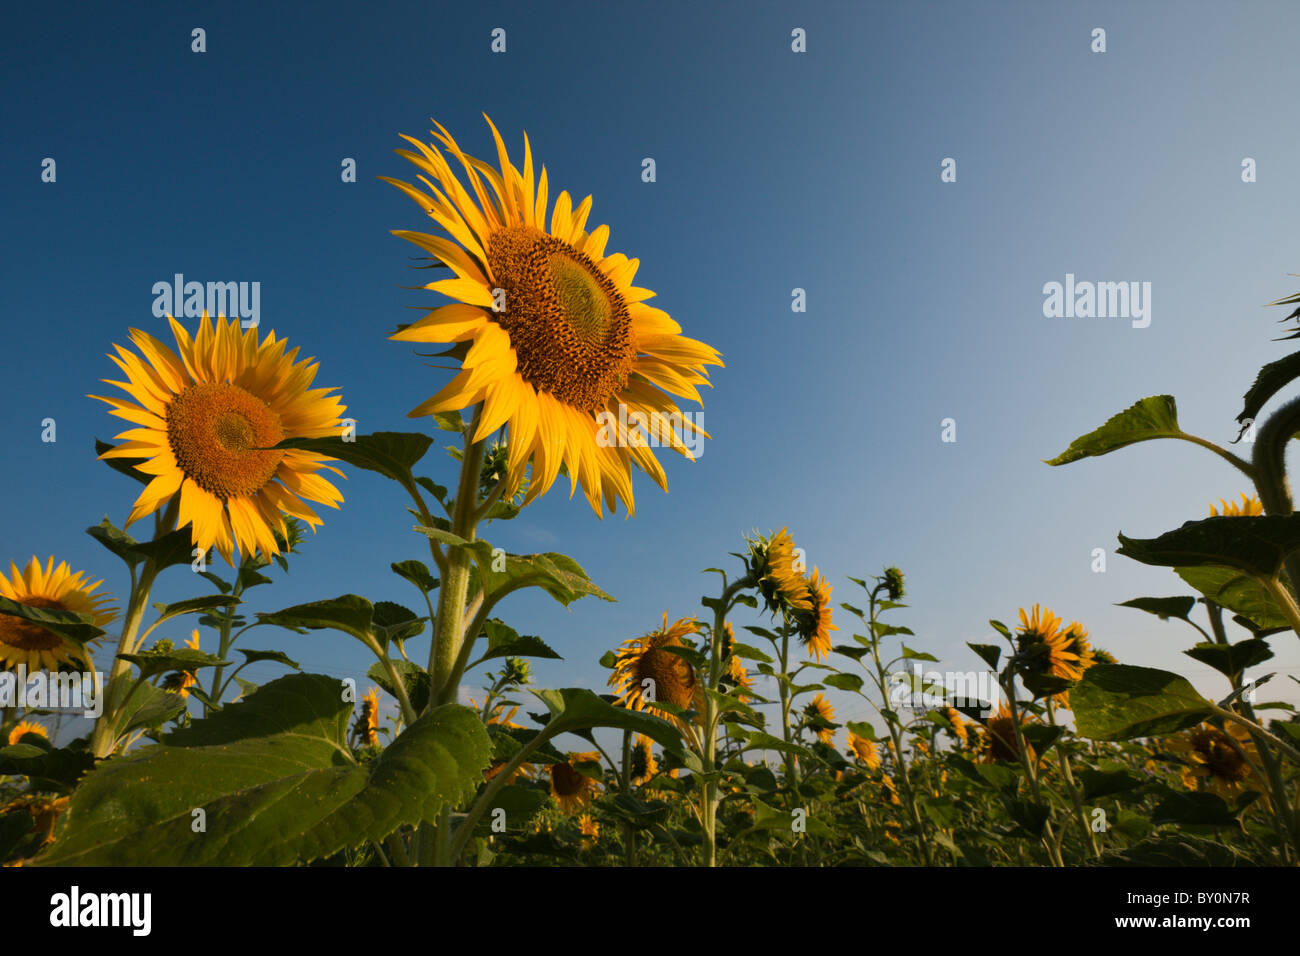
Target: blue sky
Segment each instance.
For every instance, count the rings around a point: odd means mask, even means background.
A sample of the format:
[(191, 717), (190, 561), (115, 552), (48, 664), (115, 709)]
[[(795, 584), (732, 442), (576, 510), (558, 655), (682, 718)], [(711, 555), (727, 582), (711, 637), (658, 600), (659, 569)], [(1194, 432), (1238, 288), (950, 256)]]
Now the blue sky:
[[(1114, 549), (1116, 532), (1149, 537), (1207, 513), (1207, 502), (1246, 490), (1231, 468), (1196, 448), (1159, 442), (1055, 470), (1041, 462), (1143, 395), (1174, 393), (1185, 429), (1228, 442), (1240, 399), (1261, 364), (1287, 354), (1265, 302), (1300, 289), (1300, 243), (1286, 213), (1297, 207), (1294, 50), (1300, 9), (1288, 4), (661, 3), (654, 6), (537, 2), (480, 4), (142, 5), (64, 13), (32, 6), (10, 12), (2, 70), (7, 129), (0, 155), (0, 198), (5, 214), (6, 357), (0, 392), (9, 425), (2, 561), (54, 554), (126, 591), (117, 562), (80, 531), (105, 515), (124, 522), (137, 487), (93, 461), (92, 440), (120, 430), (90, 394), (115, 370), (103, 355), (134, 326), (166, 337), (150, 289), (178, 272), (198, 281), (260, 281), (262, 323), (320, 360), (319, 385), (338, 385), (362, 432), (422, 428), (404, 416), (446, 379), (386, 335), (432, 297), (409, 291), (412, 247), (388, 233), (428, 225), (410, 201), (375, 177), (414, 175), (391, 151), (438, 119), (474, 154), (490, 155), (486, 111), (519, 155), (525, 128), (556, 190), (596, 197), (592, 221), (612, 226), (610, 248), (643, 260), (638, 278), (687, 331), (725, 353), (703, 410), (711, 441), (698, 463), (668, 462), (669, 495), (639, 479), (637, 517), (596, 520), (586, 504), (554, 491), (510, 525), (482, 534), (509, 551), (559, 550), (574, 556), (619, 603), (580, 602), (567, 611), (541, 594), (512, 596), (499, 612), (520, 631), (542, 635), (566, 660), (537, 667), (541, 685), (604, 687), (601, 652), (670, 618), (692, 614), (745, 533), (787, 526), (846, 601), (858, 590), (846, 580), (895, 563), (907, 573), (913, 643), (960, 671), (977, 664), (963, 642), (990, 640), (986, 620), (1043, 601), (1126, 662), (1177, 669), (1219, 696), (1223, 681), (1180, 653), (1196, 636), (1114, 604), (1135, 596), (1185, 593), (1175, 576), (1108, 553), (1106, 573), (1092, 573), (1092, 548)], [(419, 596), (388, 571), (389, 561), (428, 557), (395, 486), (351, 470), (341, 511), (331, 513), (280, 584), (254, 593), (253, 612), (351, 592), (410, 604)], [(1151, 282), (1152, 321), (1044, 318), (1042, 286), (1070, 273), (1080, 280)], [(280, 646), (312, 670), (359, 676), (367, 653), (342, 635), (251, 633), (247, 647)], [(1267, 669), (1300, 674), (1296, 638), (1281, 634)], [(181, 569), (162, 579), (158, 599), (190, 597), (194, 579)], [(455, 476), (440, 433), (426, 469), (446, 484)], [(1107, 52), (1090, 52), (1092, 28), (1107, 30)], [(1241, 182), (1242, 158), (1257, 160), (1258, 182)], [(207, 53), (190, 52), (192, 28), (206, 30)], [(939, 181), (943, 158), (957, 160), (957, 182)], [(57, 443), (39, 441), (45, 417), (57, 420)], [(940, 442), (941, 420), (956, 419), (957, 442)], [(791, 289), (806, 289), (807, 312), (791, 312)], [(340, 162), (356, 159), (357, 182), (340, 182)], [(57, 182), (40, 181), (43, 158), (57, 160)], [(807, 31), (807, 53), (791, 52), (793, 28)], [(495, 27), (506, 29), (507, 52), (490, 52)], [(641, 181), (643, 158), (656, 159), (657, 182)], [(863, 705), (839, 699), (842, 716), (861, 716)]]

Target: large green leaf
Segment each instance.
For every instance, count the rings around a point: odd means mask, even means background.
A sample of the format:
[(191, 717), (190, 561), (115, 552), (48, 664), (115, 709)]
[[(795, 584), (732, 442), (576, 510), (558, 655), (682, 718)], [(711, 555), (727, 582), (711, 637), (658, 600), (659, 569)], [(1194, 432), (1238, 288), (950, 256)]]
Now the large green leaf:
[(1163, 620), (1167, 620), (1171, 617), (1184, 620), (1190, 620), (1189, 615), (1196, 603), (1196, 598), (1189, 596), (1176, 596), (1163, 598), (1147, 597), (1136, 598), (1125, 602), (1121, 602), (1118, 606), (1138, 609), (1154, 615)]
[(532, 691), (547, 706), (551, 716), (545, 727), (548, 736), (600, 727), (610, 727), (638, 732), (661, 744), (667, 754), (681, 759), (683, 755), (681, 734), (672, 724), (652, 714), (613, 706), (589, 690), (581, 688)]
[(92, 616), (78, 612), (46, 608), (33, 607), (16, 602), (6, 597), (0, 596), (0, 614), (15, 616), (60, 636), (80, 646), (104, 634), (104, 630), (94, 625)]
[(170, 604), (158, 603), (153, 604), (159, 615), (156, 624), (181, 615), (223, 607), (234, 607), (241, 603), (240, 599), (232, 596), (219, 594), (198, 597)]
[(1071, 691), (1071, 702), (1079, 735), (1093, 739), (1118, 740), (1172, 733), (1198, 723), (1211, 713), (1213, 705), (1202, 697), (1185, 678), (1163, 670), (1126, 665), (1100, 664), (1089, 669)]
[(1209, 566), (1205, 567), (1175, 567), (1174, 571), (1185, 581), (1211, 601), (1248, 619), (1258, 627), (1266, 629), (1283, 628), (1289, 626), (1284, 615), (1260, 582), (1253, 576), (1230, 568)]
[(1184, 651), (1187, 655), (1210, 666), (1230, 678), (1250, 667), (1270, 659), (1274, 656), (1266, 640), (1252, 638), (1233, 644), (1222, 644), (1207, 642), (1198, 643), (1191, 649)]
[(488, 639), (488, 650), (474, 662), (474, 666), (487, 660), (508, 657), (530, 657), (559, 660), (563, 658), (538, 637), (531, 635), (521, 635), (508, 625), (498, 619), (490, 619), (485, 622), (484, 630)]
[(410, 469), (423, 458), (432, 443), (432, 437), (419, 433), (389, 432), (378, 432), (355, 436), (355, 440), (345, 441), (342, 437), (302, 438), (285, 439), (276, 448), (304, 450), (338, 459), (359, 468), (377, 472), (409, 486), (414, 480)]
[(293, 629), (336, 629), (360, 638), (369, 633), (374, 615), (374, 606), (366, 598), (353, 594), (346, 594), (334, 599), (312, 602), (269, 613), (258, 613), (261, 623), (277, 625)]
[(1121, 546), (1117, 552), (1145, 564), (1168, 567), (1228, 567), (1261, 577), (1271, 577), (1277, 574), (1287, 556), (1300, 549), (1300, 514), (1293, 515), (1219, 516), (1187, 522), (1180, 527), (1152, 539), (1137, 539), (1119, 535)]
[(1084, 458), (1100, 456), (1131, 444), (1152, 439), (1181, 437), (1182, 433), (1178, 425), (1175, 399), (1167, 394), (1141, 399), (1124, 411), (1113, 416), (1098, 428), (1074, 440), (1063, 453), (1045, 462), (1050, 465), (1058, 466)]
[[(325, 857), (370, 840), (381, 840), (400, 826), (433, 819), (446, 803), (459, 804), (477, 789), (490, 754), (487, 735), (474, 711), (456, 704), (435, 708), (414, 723), (374, 760), (355, 764), (345, 742), (352, 705), (344, 699), (341, 681), (322, 675), (294, 674), (269, 683), (247, 698), (166, 737), (164, 743), (103, 764), (83, 781), (72, 799), (66, 831), (39, 862), (45, 865), (285, 865)], [(195, 809), (206, 811), (206, 831), (194, 831)]]

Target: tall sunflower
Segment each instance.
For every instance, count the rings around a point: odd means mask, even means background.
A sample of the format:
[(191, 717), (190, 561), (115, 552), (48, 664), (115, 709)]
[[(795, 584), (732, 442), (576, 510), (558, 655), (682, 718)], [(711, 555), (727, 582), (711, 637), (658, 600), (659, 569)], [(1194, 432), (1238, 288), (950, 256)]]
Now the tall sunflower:
[[(1000, 706), (997, 714), (989, 718), (981, 735), (982, 762), (1015, 762), (1020, 760), (1015, 724), (1009, 707), (1004, 701)], [(1035, 756), (1033, 748), (1026, 742), (1027, 755), (1031, 761)], [(1022, 731), (1029, 720), (1021, 720)]]
[[(545, 167), (536, 178), (530, 143), (525, 135), (523, 170), (512, 165), (501, 137), (489, 118), (499, 160), (496, 168), (464, 153), (445, 128), (437, 124), (433, 144), (404, 136), (419, 152), (396, 151), (426, 174), (419, 177), (429, 193), (399, 180), (384, 178), (410, 196), (450, 238), (402, 230), (393, 233), (419, 246), (452, 270), (455, 277), (429, 283), (425, 288), (453, 299), (391, 337), (402, 342), (461, 343), (459, 372), (444, 388), (410, 412), (412, 418), (484, 404), (474, 441), (484, 440), (499, 428), (508, 427), (508, 479), (516, 487), (530, 463), (533, 467), (525, 504), (549, 490), (564, 463), (575, 493), (579, 482), (596, 515), (602, 515), (601, 501), (613, 512), (619, 499), (634, 512), (630, 465), (634, 463), (666, 490), (665, 475), (650, 447), (663, 443), (692, 458), (684, 437), (707, 436), (691, 419), (683, 417), (672, 395), (700, 402), (697, 385), (709, 385), (707, 366), (723, 364), (714, 348), (680, 334), (682, 329), (667, 313), (644, 304), (654, 293), (631, 285), (640, 261), (604, 251), (611, 231), (604, 225), (587, 232), (591, 196), (574, 209), (569, 193), (560, 191), (548, 217), (549, 187)], [(639, 422), (673, 424), (645, 433)], [(459, 163), (462, 180), (447, 157)]]
[(809, 596), (810, 607), (804, 611), (795, 611), (795, 617), (798, 635), (801, 641), (806, 644), (811, 654), (820, 661), (832, 651), (830, 632), (839, 629), (833, 622), (833, 610), (830, 603), (830, 595), (833, 588), (815, 566), (806, 580), (807, 592)]
[(848, 740), (850, 753), (859, 760), (871, 771), (879, 770), (881, 766), (881, 760), (878, 748), (872, 740), (858, 735), (850, 730)]
[(15, 725), (10, 731), (7, 738), (7, 743), (11, 746), (20, 742), (24, 736), (30, 734), (49, 740), (49, 731), (41, 724), (24, 720)]
[[(1076, 621), (1063, 627), (1061, 618), (1049, 610), (1034, 604), (1030, 614), (1021, 608), (1017, 644), (1018, 654), (1022, 660), (1021, 673), (1028, 675), (1041, 675), (1072, 682), (1081, 679), (1084, 671), (1094, 663), (1094, 656), (1087, 638), (1087, 631)], [(1069, 705), (1068, 690), (1050, 695), (1065, 707)]]
[(192, 526), (193, 544), (205, 552), (213, 546), (232, 565), (234, 548), (247, 555), (257, 550), (268, 560), (282, 551), (274, 533), (288, 540), (287, 515), (302, 519), (314, 527), (322, 523), (307, 501), (335, 507), (344, 499), (338, 490), (316, 472), (326, 469), (343, 474), (325, 463), (336, 459), (302, 450), (274, 450), (270, 448), (287, 438), (339, 436), (343, 406), (330, 389), (310, 389), (319, 365), (312, 359), (297, 360), (298, 348), (286, 352), (287, 343), (272, 331), (259, 343), (256, 328), (240, 331), (238, 319), (211, 321), (205, 311), (193, 338), (175, 318), (168, 317), (178, 352), (143, 331), (129, 332), (140, 356), (119, 345), (110, 359), (126, 374), (127, 382), (104, 380), (125, 390), (134, 401), (91, 395), (113, 407), (111, 413), (138, 426), (116, 436), (124, 441), (100, 457), (131, 459), (138, 471), (153, 478), (135, 502), (127, 527), (179, 497), (177, 527)]
[(1249, 760), (1259, 761), (1258, 751), (1245, 729), (1234, 723), (1227, 724), (1225, 732), (1205, 722), (1168, 741), (1170, 751), (1181, 756), (1189, 769), (1192, 780), (1201, 779), (1207, 788), (1229, 800), (1244, 790), (1261, 790), (1266, 789), (1255, 776)]
[(618, 653), (609, 683), (618, 696), (620, 705), (635, 710), (651, 710), (681, 726), (682, 722), (677, 716), (655, 704), (662, 701), (681, 709), (690, 709), (702, 714), (704, 702), (703, 686), (690, 663), (680, 655), (666, 648), (686, 647), (682, 638), (700, 632), (701, 625), (696, 618), (683, 618), (668, 626), (666, 611), (662, 627), (642, 637), (626, 641)]
[(945, 708), (944, 715), (951, 725), (953, 734), (960, 744), (964, 747), (969, 745), (969, 732), (966, 724), (963, 720), (960, 713), (955, 708), (950, 706)]
[(601, 784), (596, 780), (587, 776), (576, 768), (578, 764), (599, 762), (599, 754), (595, 752), (570, 753), (564, 762), (552, 764), (549, 769), (551, 784), (551, 793), (565, 814), (572, 815), (585, 808), (601, 790)]
[[(11, 561), (9, 577), (0, 570), (0, 595), (26, 607), (77, 612), (91, 615), (94, 624), (102, 628), (116, 617), (110, 598), (103, 594), (93, 594), (103, 581), (89, 582), (84, 571), (72, 573), (66, 561), (56, 567), (51, 556), (43, 568), (37, 557), (33, 556), (26, 569), (22, 571)], [(24, 664), (30, 672), (43, 668), (56, 669), (60, 664), (84, 663), (81, 651), (76, 644), (32, 622), (10, 615), (0, 615), (0, 669)]]
[(820, 725), (819, 721), (833, 722), (835, 715), (834, 708), (822, 693), (818, 692), (814, 697), (804, 708), (804, 715), (808, 718), (817, 737), (822, 743), (829, 744), (834, 740), (834, 728)]
[(1214, 505), (1210, 504), (1210, 516), (1258, 516), (1263, 514), (1263, 506), (1259, 498), (1242, 493), (1240, 506), (1234, 501), (1230, 502), (1220, 498), (1221, 512), (1217, 510)]
[(363, 746), (378, 746), (379, 708), (378, 689), (371, 687), (362, 699), (361, 713), (354, 726), (354, 733), (359, 739)]
[(652, 749), (652, 741), (644, 735), (638, 733), (634, 738), (631, 750), (631, 756), (630, 777), (633, 784), (643, 785), (653, 778), (658, 772), (659, 768)]
[(784, 527), (767, 538), (751, 541), (749, 562), (768, 609), (774, 613), (784, 610), (807, 611), (812, 610), (812, 600), (802, 566), (795, 562), (795, 546), (788, 529)]

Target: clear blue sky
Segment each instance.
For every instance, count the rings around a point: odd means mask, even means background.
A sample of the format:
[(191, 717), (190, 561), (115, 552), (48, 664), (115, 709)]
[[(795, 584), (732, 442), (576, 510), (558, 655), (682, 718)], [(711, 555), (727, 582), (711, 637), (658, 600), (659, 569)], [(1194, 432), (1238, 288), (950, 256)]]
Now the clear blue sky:
[[(722, 349), (727, 364), (706, 396), (705, 427), (715, 436), (698, 462), (670, 461), (668, 496), (639, 479), (637, 518), (596, 520), (586, 504), (554, 492), (511, 525), (483, 535), (512, 551), (559, 550), (573, 555), (619, 603), (580, 602), (567, 612), (544, 596), (513, 596), (499, 611), (521, 631), (541, 635), (567, 659), (537, 668), (542, 686), (605, 686), (600, 653), (670, 617), (692, 614), (747, 531), (787, 526), (846, 601), (858, 590), (846, 580), (897, 563), (907, 574), (915, 643), (960, 670), (977, 664), (963, 642), (990, 640), (986, 621), (1040, 601), (1091, 629), (1094, 642), (1128, 662), (1179, 669), (1218, 695), (1223, 683), (1179, 652), (1195, 636), (1114, 604), (1134, 596), (1185, 593), (1173, 574), (1109, 555), (1105, 574), (1090, 571), (1092, 548), (1114, 549), (1116, 531), (1151, 537), (1246, 489), (1227, 465), (1190, 446), (1156, 443), (1056, 470), (1040, 462), (1142, 395), (1174, 393), (1185, 428), (1224, 442), (1258, 366), (1287, 353), (1265, 301), (1300, 289), (1300, 246), (1290, 212), (1300, 207), (1300, 133), (1294, 121), (1300, 7), (1284, 3), (663, 3), (321, 4), (14, 7), (5, 18), (0, 203), (4, 213), (5, 369), (0, 388), (7, 430), (1, 561), (54, 554), (126, 591), (117, 561), (80, 532), (106, 514), (124, 521), (137, 486), (93, 461), (92, 440), (120, 430), (91, 394), (114, 369), (103, 354), (133, 326), (168, 335), (152, 311), (152, 284), (171, 278), (260, 281), (262, 321), (321, 362), (318, 385), (338, 385), (362, 432), (423, 427), (404, 416), (445, 378), (386, 335), (430, 297), (408, 291), (412, 248), (388, 230), (427, 228), (412, 203), (376, 177), (413, 175), (392, 151), (436, 117), (473, 153), (490, 156), (486, 111), (518, 154), (525, 128), (553, 186), (596, 198), (592, 222), (611, 224), (611, 249), (643, 260), (638, 278), (691, 335)], [(343, 488), (347, 501), (307, 543), (286, 581), (254, 593), (253, 612), (349, 592), (411, 604), (417, 596), (387, 565), (427, 553), (394, 486), (354, 469)], [(1152, 282), (1152, 322), (1044, 318), (1042, 286), (1070, 273), (1083, 280)], [(266, 631), (248, 635), (247, 647), (281, 646), (314, 671), (358, 675), (367, 654), (341, 635)], [(1268, 669), (1297, 669), (1300, 644), (1283, 634)], [(181, 569), (162, 579), (162, 600), (191, 595), (194, 579)], [(446, 484), (454, 464), (436, 447), (427, 467)], [(44, 417), (57, 419), (58, 443), (39, 441)], [(1107, 53), (1090, 52), (1092, 28), (1107, 29)], [(507, 30), (507, 53), (490, 52), (492, 28)], [(957, 159), (957, 183), (939, 181), (944, 157)], [(192, 28), (206, 29), (207, 53), (190, 52)], [(957, 443), (939, 441), (943, 418), (957, 420)], [(357, 160), (357, 183), (339, 181), (344, 157)], [(790, 51), (792, 28), (807, 30), (807, 53)], [(1242, 158), (1257, 160), (1258, 182), (1241, 182)], [(57, 160), (57, 183), (40, 182), (43, 158)], [(790, 311), (792, 288), (806, 289), (807, 313)], [(656, 159), (657, 183), (641, 182), (642, 158)]]

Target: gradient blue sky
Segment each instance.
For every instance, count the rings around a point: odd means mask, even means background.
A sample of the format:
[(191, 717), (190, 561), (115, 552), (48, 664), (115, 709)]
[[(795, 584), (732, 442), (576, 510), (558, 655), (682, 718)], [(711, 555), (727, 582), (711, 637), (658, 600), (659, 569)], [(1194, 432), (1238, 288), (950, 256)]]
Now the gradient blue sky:
[[(476, 4), (142, 4), (104, 8), (25, 5), (6, 14), (0, 196), (6, 228), (3, 405), (8, 425), (1, 560), (54, 554), (126, 591), (117, 561), (80, 531), (106, 514), (122, 523), (138, 487), (93, 461), (92, 440), (121, 430), (91, 394), (116, 370), (103, 355), (134, 326), (166, 337), (150, 288), (180, 271), (189, 279), (260, 281), (263, 323), (321, 361), (318, 385), (338, 385), (361, 431), (423, 428), (404, 415), (446, 380), (386, 334), (432, 296), (407, 291), (411, 247), (388, 230), (427, 228), (414, 204), (375, 177), (414, 175), (392, 151), (436, 117), (473, 153), (490, 155), (486, 111), (518, 154), (525, 128), (553, 186), (596, 198), (592, 222), (611, 224), (610, 250), (642, 258), (638, 279), (691, 334), (720, 348), (727, 364), (706, 396), (705, 427), (715, 436), (698, 462), (668, 461), (669, 495), (638, 479), (638, 516), (596, 519), (585, 503), (554, 491), (512, 524), (482, 534), (510, 551), (562, 550), (578, 559), (619, 603), (579, 602), (568, 612), (541, 594), (512, 596), (499, 610), (519, 631), (541, 635), (567, 659), (537, 666), (541, 686), (604, 686), (601, 652), (669, 617), (693, 614), (745, 533), (787, 525), (846, 601), (861, 594), (848, 580), (896, 563), (907, 575), (913, 643), (958, 670), (978, 664), (963, 642), (991, 640), (986, 621), (1040, 601), (1089, 627), (1094, 641), (1127, 662), (1175, 668), (1219, 696), (1224, 681), (1180, 653), (1196, 635), (1114, 604), (1135, 596), (1186, 593), (1178, 578), (1110, 554), (1104, 575), (1090, 571), (1092, 548), (1114, 549), (1116, 531), (1151, 537), (1246, 489), (1230, 467), (1195, 447), (1158, 442), (1057, 470), (1040, 463), (1142, 395), (1174, 393), (1184, 428), (1224, 442), (1258, 366), (1287, 353), (1265, 302), (1300, 289), (1300, 244), (1288, 214), (1300, 201), (1294, 104), (1300, 8), (1290, 4), (775, 3), (492, 3)], [(353, 592), (414, 605), (416, 592), (388, 571), (389, 561), (428, 557), (395, 486), (351, 470), (342, 511), (330, 513), (282, 583), (253, 593), (252, 612)], [(1042, 285), (1065, 278), (1152, 282), (1153, 322), (1044, 318)], [(359, 676), (368, 654), (340, 634), (265, 631), (246, 636), (246, 647), (280, 646), (314, 671)], [(1267, 669), (1298, 673), (1296, 639), (1282, 634)], [(183, 568), (162, 579), (159, 599), (189, 597), (195, 581)], [(425, 470), (449, 484), (454, 464), (435, 446)], [(1258, 183), (1240, 182), (1242, 157), (1258, 160)], [(508, 53), (489, 52), (492, 28), (507, 29)], [(1107, 29), (1108, 52), (1090, 53), (1091, 28)], [(57, 159), (58, 183), (40, 182), (42, 158)], [(939, 182), (944, 157), (958, 160), (958, 182)], [(207, 30), (207, 53), (190, 52), (191, 28)], [(58, 443), (39, 441), (44, 417), (57, 419)], [(342, 158), (356, 158), (358, 182), (340, 182)], [(807, 313), (791, 313), (792, 288), (807, 289)], [(939, 441), (944, 417), (957, 420), (958, 442)], [(807, 30), (807, 53), (790, 51), (792, 28)], [(641, 182), (642, 158), (656, 159), (658, 182)], [(1282, 678), (1263, 697), (1298, 698)], [(837, 695), (843, 718), (865, 710)]]

